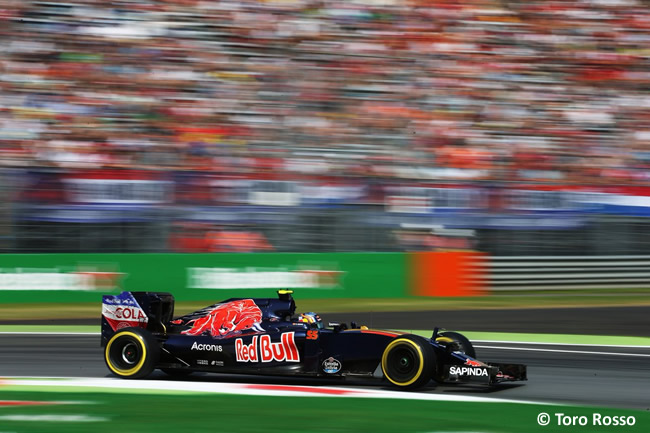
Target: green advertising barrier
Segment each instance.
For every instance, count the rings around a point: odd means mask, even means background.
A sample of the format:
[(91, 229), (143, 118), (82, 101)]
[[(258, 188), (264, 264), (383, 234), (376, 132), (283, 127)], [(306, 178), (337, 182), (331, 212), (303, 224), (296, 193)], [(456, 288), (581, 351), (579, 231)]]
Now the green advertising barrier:
[(274, 297), (274, 290), (286, 288), (294, 289), (298, 298), (363, 298), (400, 297), (406, 295), (406, 255), (401, 253), (226, 253), (204, 254), (9, 254), (0, 256), (0, 302), (9, 303), (66, 302), (100, 302), (102, 294), (115, 294), (122, 290), (137, 291), (170, 291), (177, 300), (217, 301), (231, 297)]

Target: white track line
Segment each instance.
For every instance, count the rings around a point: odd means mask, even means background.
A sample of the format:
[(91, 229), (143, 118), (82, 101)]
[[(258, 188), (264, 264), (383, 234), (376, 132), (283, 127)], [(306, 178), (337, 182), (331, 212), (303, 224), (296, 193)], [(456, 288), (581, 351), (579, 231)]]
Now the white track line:
[(90, 416), (83, 414), (68, 414), (64, 415), (58, 414), (11, 414), (9, 415), (0, 415), (0, 420), (3, 420), (17, 422), (63, 422), (67, 423), (80, 422), (105, 422), (110, 420), (105, 417)]
[(623, 356), (642, 357), (650, 357), (650, 354), (623, 353), (615, 352), (586, 351), (576, 350), (554, 349), (532, 348), (507, 347), (499, 346), (492, 346), (476, 345), (473, 347), (480, 348), (502, 350), (525, 351), (544, 352), (563, 353), (580, 354), (603, 355)]
[(0, 377), (0, 391), (2, 386), (41, 387), (50, 387), (53, 392), (61, 391), (65, 388), (93, 390), (102, 389), (128, 393), (132, 390), (142, 393), (164, 394), (171, 392), (190, 392), (216, 394), (235, 394), (269, 396), (320, 397), (376, 398), (440, 401), (494, 403), (508, 403), (554, 405), (554, 403), (522, 400), (505, 399), (472, 395), (457, 395), (433, 393), (398, 391), (362, 388), (300, 385), (282, 385), (247, 383), (197, 382), (159, 380), (128, 380), (109, 378), (36, 378), (16, 377)]
[(575, 343), (553, 342), (539, 342), (521, 341), (499, 340), (490, 340), (470, 339), (472, 343), (485, 343), (508, 344), (537, 345), (569, 346), (592, 347), (624, 348), (646, 348), (650, 350), (650, 345), (629, 345), (609, 344), (587, 343)]

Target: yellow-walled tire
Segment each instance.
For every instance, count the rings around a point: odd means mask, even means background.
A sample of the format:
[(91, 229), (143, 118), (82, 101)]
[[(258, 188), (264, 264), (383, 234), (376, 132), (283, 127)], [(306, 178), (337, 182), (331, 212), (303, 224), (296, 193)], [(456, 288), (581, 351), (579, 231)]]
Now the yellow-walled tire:
[(381, 363), (383, 373), (387, 380), (397, 387), (404, 389), (415, 389), (423, 386), (430, 382), (436, 370), (436, 358), (434, 350), (430, 343), (425, 339), (421, 337), (413, 335), (405, 335), (394, 339), (388, 344), (383, 353)]
[(107, 366), (112, 373), (120, 377), (130, 379), (136, 379), (145, 377), (153, 371), (160, 356), (160, 348), (158, 343), (152, 335), (147, 330), (140, 328), (126, 328), (113, 335), (104, 348), (104, 358)]

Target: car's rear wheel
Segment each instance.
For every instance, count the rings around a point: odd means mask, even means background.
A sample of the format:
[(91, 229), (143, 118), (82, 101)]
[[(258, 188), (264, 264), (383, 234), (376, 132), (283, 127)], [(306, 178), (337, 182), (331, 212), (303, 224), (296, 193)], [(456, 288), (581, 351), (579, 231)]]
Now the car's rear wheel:
[(113, 335), (106, 345), (104, 352), (104, 356), (106, 364), (113, 373), (123, 378), (135, 379), (145, 377), (153, 371), (158, 360), (160, 351), (158, 343), (151, 333), (141, 328), (126, 328)]
[(381, 365), (384, 376), (394, 385), (404, 389), (414, 389), (426, 385), (431, 379), (436, 369), (436, 358), (434, 350), (427, 340), (421, 337), (412, 335), (405, 335), (395, 339), (388, 344), (382, 355)]

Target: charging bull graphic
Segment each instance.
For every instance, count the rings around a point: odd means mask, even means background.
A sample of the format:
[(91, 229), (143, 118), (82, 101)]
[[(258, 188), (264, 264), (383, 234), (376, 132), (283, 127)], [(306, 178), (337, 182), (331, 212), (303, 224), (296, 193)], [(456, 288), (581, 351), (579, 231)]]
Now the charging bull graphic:
[(208, 310), (205, 315), (199, 318), (191, 320), (187, 323), (192, 325), (192, 328), (181, 332), (183, 334), (196, 336), (208, 332), (214, 337), (222, 337), (249, 329), (254, 329), (258, 331), (265, 332), (260, 326), (262, 319), (262, 312), (252, 299), (245, 299), (230, 302), (218, 305)]

